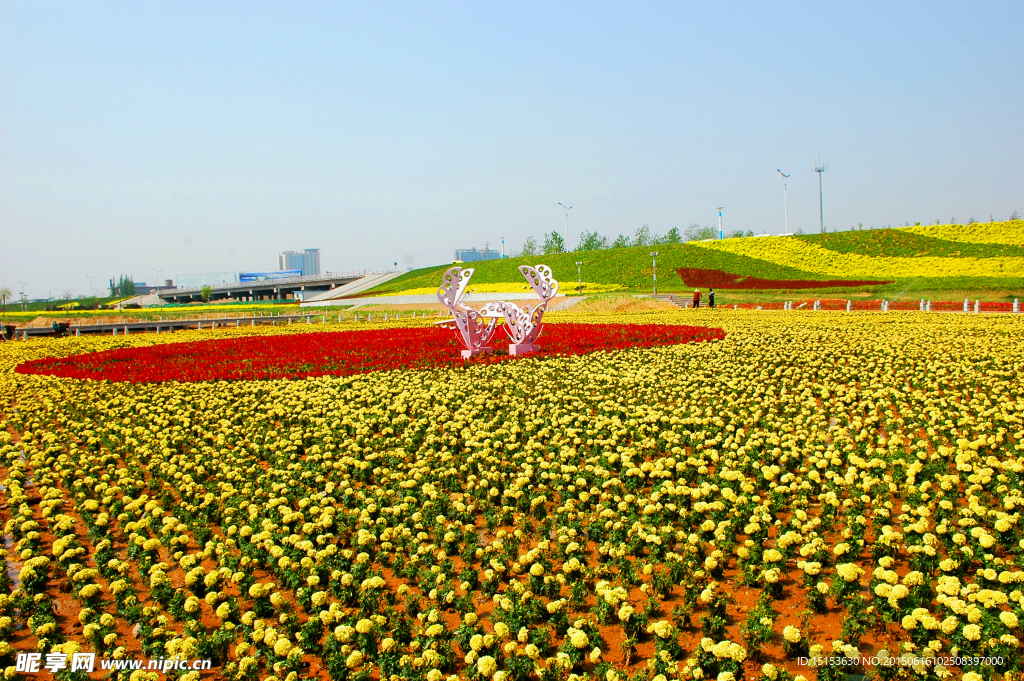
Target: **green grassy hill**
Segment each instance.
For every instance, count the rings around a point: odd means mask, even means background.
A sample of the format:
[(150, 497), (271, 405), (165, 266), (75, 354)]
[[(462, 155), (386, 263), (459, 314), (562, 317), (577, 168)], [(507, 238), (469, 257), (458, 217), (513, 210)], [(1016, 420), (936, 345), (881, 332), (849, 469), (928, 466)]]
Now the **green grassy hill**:
[[(961, 226), (956, 225), (843, 232), (787, 237), (748, 237), (716, 241), (543, 255), (464, 264), (475, 269), (473, 284), (522, 283), (519, 265), (543, 263), (551, 266), (564, 291), (569, 292), (576, 283), (576, 261), (582, 261), (582, 280), (598, 284), (615, 284), (630, 292), (649, 292), (652, 286), (652, 251), (657, 251), (659, 293), (692, 291), (694, 281), (684, 281), (676, 270), (720, 270), (726, 274), (781, 282), (777, 285), (761, 284), (749, 290), (783, 291), (794, 287), (786, 282), (821, 282), (835, 280), (878, 280), (892, 283), (866, 286), (813, 288), (808, 290), (836, 293), (858, 291), (884, 295), (896, 292), (948, 292), (951, 296), (960, 292), (983, 291), (1022, 295), (1024, 287), (1024, 221)], [(410, 271), (370, 292), (371, 296), (439, 286), (441, 275), (451, 264)]]
[[(623, 248), (562, 254), (551, 254), (462, 264), (476, 269), (472, 279), (473, 284), (507, 283), (522, 283), (523, 279), (517, 268), (522, 265), (543, 263), (552, 267), (555, 277), (567, 287), (577, 281), (576, 261), (582, 261), (582, 279), (589, 282), (620, 285), (627, 290), (646, 290), (652, 284), (652, 259), (649, 254), (653, 249), (658, 251), (657, 263), (660, 289), (681, 290), (685, 287), (675, 272), (676, 268), (691, 267), (740, 272), (763, 278), (780, 279), (829, 279), (805, 271), (743, 256), (694, 248), (686, 244), (653, 247)], [(375, 295), (385, 292), (393, 293), (423, 287), (437, 287), (443, 272), (452, 265), (448, 264), (414, 270), (385, 283), (370, 293)]]

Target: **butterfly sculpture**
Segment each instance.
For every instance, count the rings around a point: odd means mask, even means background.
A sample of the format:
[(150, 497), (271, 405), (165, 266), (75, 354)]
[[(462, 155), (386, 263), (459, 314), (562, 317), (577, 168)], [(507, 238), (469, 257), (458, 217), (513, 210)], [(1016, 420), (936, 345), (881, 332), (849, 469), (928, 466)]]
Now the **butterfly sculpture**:
[(460, 341), (464, 349), (460, 352), (464, 360), (479, 354), (488, 354), (494, 351), (490, 343), (496, 329), (497, 319), (492, 317), (488, 322), (483, 315), (465, 305), (466, 289), (474, 272), (473, 268), (452, 267), (446, 271), (437, 292), (438, 299), (449, 311), (453, 318), (436, 323), (442, 328), (456, 329)]
[(557, 294), (558, 282), (554, 280), (551, 268), (545, 265), (533, 267), (523, 265), (518, 268), (541, 302), (533, 306), (527, 305), (519, 307), (513, 303), (504, 301), (487, 304), (480, 313), (486, 317), (504, 317), (506, 322), (504, 328), (511, 341), (508, 352), (512, 355), (523, 354), (541, 349), (536, 343), (543, 329), (542, 320), (549, 301)]
[(449, 311), (453, 318), (437, 323), (443, 328), (455, 329), (463, 346), (462, 356), (465, 360), (477, 354), (493, 352), (490, 344), (499, 318), (505, 318), (504, 328), (510, 340), (509, 355), (519, 355), (537, 351), (541, 348), (536, 343), (543, 329), (542, 320), (549, 301), (557, 295), (558, 285), (549, 266), (541, 264), (534, 267), (520, 265), (519, 270), (540, 301), (537, 305), (519, 307), (514, 303), (503, 301), (488, 303), (479, 313), (465, 305), (466, 289), (474, 270), (454, 267), (446, 271), (437, 294), (440, 301)]

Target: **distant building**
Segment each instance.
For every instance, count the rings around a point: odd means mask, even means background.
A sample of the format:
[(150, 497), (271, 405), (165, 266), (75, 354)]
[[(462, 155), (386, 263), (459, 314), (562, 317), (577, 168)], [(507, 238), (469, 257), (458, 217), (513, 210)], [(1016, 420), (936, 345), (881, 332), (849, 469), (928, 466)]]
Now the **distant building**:
[(478, 249), (474, 247), (469, 249), (455, 249), (455, 260), (465, 262), (471, 262), (502, 259), (499, 251), (489, 249), (489, 248)]
[(278, 264), (279, 270), (300, 270), (302, 276), (317, 275), (321, 274), (320, 265), (320, 249), (306, 249), (302, 251), (287, 251), (279, 255), (279, 260)]
[(237, 275), (233, 272), (221, 272), (219, 273), (191, 274), (178, 274), (175, 279), (178, 288), (188, 288), (208, 286), (214, 286), (224, 284), (237, 284)]

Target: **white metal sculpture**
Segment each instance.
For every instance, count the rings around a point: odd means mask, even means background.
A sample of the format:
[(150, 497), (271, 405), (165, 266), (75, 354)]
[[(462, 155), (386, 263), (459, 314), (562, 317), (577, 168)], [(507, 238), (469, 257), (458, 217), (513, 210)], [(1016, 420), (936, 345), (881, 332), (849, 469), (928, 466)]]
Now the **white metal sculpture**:
[(458, 337), (464, 348), (461, 353), (464, 360), (479, 354), (488, 354), (494, 351), (490, 343), (497, 325), (497, 319), (493, 318), (485, 322), (483, 315), (463, 304), (467, 294), (466, 289), (475, 270), (471, 268), (451, 267), (445, 273), (437, 293), (438, 300), (449, 310), (453, 318), (436, 323), (441, 327), (453, 329), (458, 332)]
[(540, 301), (534, 306), (526, 305), (520, 308), (512, 302), (502, 301), (489, 303), (479, 312), (468, 307), (464, 301), (467, 295), (466, 289), (474, 272), (472, 268), (453, 267), (446, 271), (437, 293), (438, 299), (449, 311), (453, 318), (436, 323), (442, 327), (456, 330), (460, 341), (465, 349), (461, 353), (463, 358), (467, 359), (475, 355), (493, 352), (490, 342), (496, 329), (498, 319), (504, 317), (505, 322), (504, 329), (512, 342), (509, 346), (509, 355), (519, 355), (537, 351), (541, 348), (536, 343), (543, 329), (542, 319), (549, 301), (558, 293), (558, 282), (553, 278), (551, 267), (541, 264), (534, 267), (524, 265), (518, 268)]

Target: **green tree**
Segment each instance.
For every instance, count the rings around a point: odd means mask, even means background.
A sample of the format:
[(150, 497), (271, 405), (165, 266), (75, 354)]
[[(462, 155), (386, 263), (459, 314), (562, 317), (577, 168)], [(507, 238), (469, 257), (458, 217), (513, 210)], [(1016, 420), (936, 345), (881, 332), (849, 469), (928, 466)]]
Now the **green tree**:
[(536, 240), (533, 236), (528, 236), (524, 242), (521, 250), (518, 255), (521, 257), (524, 256), (537, 256), (540, 252), (538, 244)]
[(201, 292), (201, 296), (204, 303), (208, 303), (211, 297), (212, 293), (212, 288), (210, 285), (202, 286)]
[(702, 226), (696, 223), (692, 223), (685, 231), (685, 236), (687, 241), (697, 241), (709, 239), (713, 239), (716, 235), (716, 231), (713, 227), (707, 226)]
[(111, 297), (125, 297), (135, 295), (135, 284), (131, 277), (125, 277), (122, 273), (116, 282), (113, 278), (110, 279), (109, 284), (110, 293)]
[(1021, 216), (1016, 209), (1011, 216), (1010, 219), (1012, 221), (1017, 221), (1021, 220)]
[(552, 254), (564, 253), (566, 252), (564, 239), (559, 232), (554, 231), (550, 233), (545, 234), (543, 252), (545, 255)]
[(661, 243), (670, 244), (678, 244), (682, 242), (683, 238), (678, 228), (674, 226), (661, 238)]
[(620, 248), (627, 247), (631, 246), (630, 238), (622, 234), (620, 234), (615, 240), (612, 245), (612, 248)]
[(745, 235), (744, 234), (743, 230), (735, 230), (729, 234), (727, 238), (741, 238)]
[(607, 239), (596, 232), (582, 232), (579, 244), (576, 249), (578, 251), (593, 251), (606, 249), (608, 245)]
[(6, 313), (6, 302), (9, 297), (11, 297), (12, 293), (11, 289), (5, 285), (4, 287), (0, 287), (0, 305), (2, 305), (2, 312), (4, 316)]
[(656, 244), (659, 240), (658, 236), (652, 233), (647, 224), (644, 224), (636, 230), (632, 243), (633, 246), (638, 246), (647, 247)]

